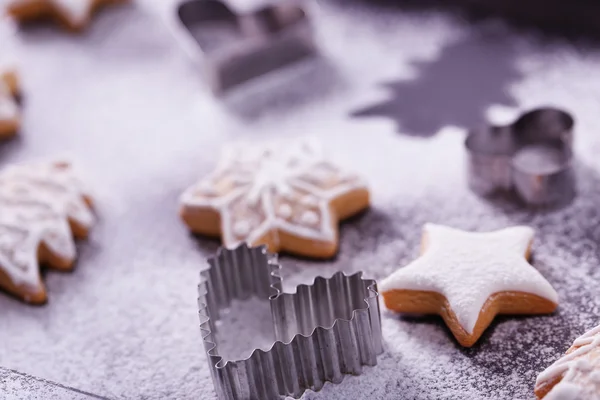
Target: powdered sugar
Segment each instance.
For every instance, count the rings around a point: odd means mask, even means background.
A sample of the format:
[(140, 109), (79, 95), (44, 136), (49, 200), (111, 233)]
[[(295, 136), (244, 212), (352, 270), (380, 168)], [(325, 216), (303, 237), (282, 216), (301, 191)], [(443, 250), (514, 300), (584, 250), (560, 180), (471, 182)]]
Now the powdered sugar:
[[(305, 79), (288, 81), (277, 97), (262, 93), (248, 98), (245, 104), (253, 118), (232, 118), (228, 108), (201, 91), (197, 68), (186, 68), (185, 59), (155, 19), (144, 15), (144, 7), (152, 3), (163, 7), (165, 16), (172, 14), (172, 1), (138, 2), (133, 14), (141, 20), (127, 35), (114, 35), (106, 42), (102, 31), (73, 41), (49, 38), (46, 31), (29, 33), (30, 40), (21, 59), (28, 86), (28, 126), (26, 139), (3, 147), (3, 163), (69, 150), (82, 158), (106, 191), (102, 209), (102, 223), (89, 245), (84, 246), (77, 273), (49, 275), (50, 306), (32, 310), (0, 295), (1, 314), (0, 335), (3, 341), (2, 364), (110, 398), (187, 399), (214, 399), (209, 368), (200, 351), (195, 286), (204, 257), (213, 255), (218, 242), (189, 237), (174, 214), (179, 193), (196, 178), (212, 171), (219, 148), (233, 139), (270, 141), (313, 133), (336, 154), (338, 164), (361, 173), (372, 188), (373, 209), (341, 227), (341, 252), (330, 263), (284, 258), (286, 290), (300, 283), (311, 283), (316, 275), (331, 276), (335, 271), (363, 271), (380, 280), (417, 258), (422, 226), (429, 221), (471, 231), (489, 231), (515, 225), (528, 225), (536, 230), (533, 265), (559, 292), (560, 306), (554, 315), (523, 318), (499, 317), (474, 347), (467, 350), (453, 344), (440, 317), (408, 318), (382, 309), (386, 352), (362, 376), (346, 378), (341, 385), (328, 385), (319, 393), (307, 393), (302, 400), (429, 400), (532, 399), (536, 375), (561, 356), (577, 336), (598, 322), (600, 311), (600, 220), (599, 135), (600, 54), (591, 45), (582, 50), (550, 40), (538, 43), (501, 28), (498, 36), (483, 35), (480, 28), (466, 27), (445, 14), (372, 8), (375, 2), (342, 0), (322, 1), (315, 15), (321, 46), (329, 63)], [(431, 107), (442, 86), (429, 93), (425, 84), (434, 78), (426, 67), (439, 66), (438, 84), (463, 75), (464, 91), (454, 93), (454, 103), (462, 105), (476, 88), (489, 93), (497, 89), (512, 95), (523, 108), (551, 103), (568, 107), (577, 117), (576, 147), (579, 196), (571, 206), (558, 210), (528, 210), (506, 199), (483, 200), (470, 192), (466, 184), (464, 138), (460, 128), (427, 138), (411, 136), (384, 117), (367, 119), (349, 118), (347, 113), (391, 96), (380, 84), (401, 79), (422, 96), (409, 98), (426, 118), (451, 118), (450, 110)], [(478, 39), (497, 65), (516, 66), (520, 73), (486, 87), (472, 86), (471, 75), (489, 73), (477, 63), (479, 56), (465, 49), (451, 77), (445, 74), (450, 49), (466, 37)], [(255, 346), (253, 339), (269, 342), (259, 317), (270, 315), (267, 303), (265, 315), (254, 309), (234, 306), (219, 332), (248, 352)], [(158, 45), (141, 53), (133, 50), (150, 38)], [(488, 103), (480, 102), (465, 110), (474, 115)], [(515, 51), (508, 54), (495, 46), (494, 38)]]

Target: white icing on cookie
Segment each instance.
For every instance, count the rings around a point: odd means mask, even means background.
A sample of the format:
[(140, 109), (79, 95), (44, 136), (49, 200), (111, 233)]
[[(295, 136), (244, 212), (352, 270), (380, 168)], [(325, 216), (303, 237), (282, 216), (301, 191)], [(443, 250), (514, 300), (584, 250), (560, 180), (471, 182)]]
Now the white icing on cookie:
[(244, 237), (248, 235), (250, 233), (251, 229), (251, 225), (246, 220), (242, 220), (236, 222), (233, 227), (233, 233), (238, 237)]
[(286, 203), (282, 204), (278, 207), (278, 212), (279, 216), (283, 218), (288, 219), (293, 215), (293, 211), (292, 207), (289, 204)]
[(536, 382), (536, 386), (561, 378), (560, 382), (554, 386), (544, 399), (555, 400), (575, 400), (600, 399), (600, 324), (575, 340), (571, 350), (544, 371), (538, 375)]
[[(220, 162), (215, 172), (184, 192), (180, 200), (184, 207), (210, 208), (221, 213), (221, 226), (223, 241), (226, 246), (234, 246), (243, 241), (252, 243), (262, 237), (268, 232), (284, 231), (293, 235), (311, 239), (331, 241), (336, 239), (329, 205), (332, 200), (346, 193), (366, 187), (362, 180), (343, 172), (324, 157), (320, 146), (315, 140), (303, 140), (285, 141), (264, 145), (245, 144), (232, 146), (225, 149)], [(310, 217), (290, 219), (296, 209), (304, 210), (308, 200), (314, 208)], [(239, 224), (239, 217), (248, 222), (250, 232), (243, 234)], [(232, 208), (245, 210), (240, 217), (240, 212), (234, 213)], [(277, 210), (275, 204), (280, 204)]]
[[(13, 282), (18, 285), (24, 284), (31, 287), (39, 287), (40, 281), (38, 266), (38, 249), (42, 242), (52, 254), (69, 263), (76, 258), (76, 249), (68, 219), (72, 217), (86, 227), (92, 224), (91, 212), (81, 198), (81, 192), (66, 185), (78, 183), (70, 168), (66, 165), (37, 163), (10, 167), (0, 172), (0, 269), (6, 273)], [(86, 207), (86, 212), (73, 211), (70, 206), (78, 195), (83, 203), (82, 207)]]
[(7, 223), (40, 232), (40, 238), (51, 251), (62, 259), (72, 261), (75, 259), (76, 253), (75, 245), (68, 222), (63, 215), (56, 213), (49, 205), (39, 202), (16, 202), (4, 199), (2, 195), (3, 189), (3, 185), (0, 184), (0, 224)]
[(557, 293), (538, 271), (526, 261), (525, 254), (534, 236), (534, 232), (531, 228), (523, 226), (513, 227), (493, 232), (481, 233), (469, 232), (427, 223), (424, 228), (424, 234), (428, 244), (427, 249), (423, 255), (407, 266), (398, 270), (380, 283), (379, 287), (383, 293), (396, 289), (401, 290), (431, 291), (440, 293), (446, 298), (461, 325), (468, 333), (472, 333), (482, 308), (489, 297), (498, 292), (514, 291), (534, 294), (556, 303), (558, 299)]
[(7, 167), (0, 175), (0, 184), (3, 182), (12, 183), (11, 189), (4, 192), (3, 197), (17, 201), (39, 201), (48, 205), (56, 212), (66, 215), (69, 219), (86, 228), (90, 228), (93, 224), (95, 219), (93, 214), (83, 198), (87, 194), (82, 183), (74, 174), (69, 166), (62, 166), (50, 163), (34, 163)]
[(302, 204), (309, 207), (314, 206), (318, 206), (318, 198), (312, 195), (308, 194), (301, 197), (300, 202)]
[(304, 212), (303, 212), (300, 218), (301, 222), (306, 225), (314, 225), (318, 223), (319, 219), (319, 218), (318, 214), (313, 211), (308, 210)]
[(38, 287), (40, 283), (40, 279), (37, 258), (37, 251), (41, 238), (42, 232), (32, 229), (22, 228), (16, 225), (8, 223), (0, 223), (0, 264), (0, 268), (8, 275), (15, 285), (24, 285), (32, 287)]

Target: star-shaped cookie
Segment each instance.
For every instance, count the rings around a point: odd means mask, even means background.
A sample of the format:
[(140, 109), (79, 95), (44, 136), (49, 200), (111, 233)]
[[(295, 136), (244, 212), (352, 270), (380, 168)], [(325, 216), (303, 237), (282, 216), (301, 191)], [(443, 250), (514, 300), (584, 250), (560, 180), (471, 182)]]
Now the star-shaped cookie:
[[(93, 221), (93, 216), (90, 209), (91, 199), (78, 184), (69, 165), (64, 163), (39, 163), (9, 167), (0, 173), (0, 288), (29, 303), (42, 305), (47, 299), (46, 289), (40, 277), (39, 264), (60, 270), (71, 270), (76, 257), (76, 250), (73, 236), (85, 236)], [(78, 209), (80, 205), (86, 208), (85, 212)]]
[(409, 265), (394, 272), (379, 285), (387, 307), (395, 311), (405, 313), (440, 314), (459, 343), (470, 348), (479, 338), (497, 314), (541, 314), (552, 313), (557, 307), (558, 295), (545, 278), (528, 263), (534, 232), (531, 228), (523, 226), (512, 227), (493, 232), (482, 233), (468, 232), (433, 224), (426, 224), (423, 232), (421, 256)]
[(20, 113), (16, 98), (19, 89), (17, 75), (15, 71), (11, 69), (0, 67), (0, 139), (5, 139), (14, 136), (18, 131), (20, 124)]
[(312, 140), (296, 140), (265, 145), (234, 145), (225, 149), (219, 164), (214, 172), (185, 191), (181, 197), (181, 217), (194, 233), (221, 237), (225, 246), (231, 248), (244, 241), (251, 245), (266, 244), (271, 252), (285, 251), (311, 257), (326, 258), (333, 256), (338, 250), (338, 222), (369, 207), (369, 193), (364, 182), (355, 175), (344, 172), (325, 158), (319, 144)]
[(47, 18), (52, 18), (69, 30), (75, 32), (80, 31), (87, 27), (95, 11), (104, 6), (120, 3), (123, 3), (129, 0), (9, 0), (7, 8), (7, 13), (18, 21), (23, 22)]
[(536, 380), (535, 393), (539, 399), (543, 398), (549, 400), (600, 400), (600, 324), (575, 340), (572, 346), (567, 350), (566, 354), (540, 374)]

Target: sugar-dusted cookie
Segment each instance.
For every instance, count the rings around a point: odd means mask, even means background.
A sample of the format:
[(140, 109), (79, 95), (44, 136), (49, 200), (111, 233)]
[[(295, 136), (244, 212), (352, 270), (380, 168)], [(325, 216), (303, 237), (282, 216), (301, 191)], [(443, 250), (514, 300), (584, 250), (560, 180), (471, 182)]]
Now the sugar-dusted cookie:
[(379, 286), (387, 307), (395, 311), (405, 313), (438, 314), (442, 317), (460, 344), (468, 348), (476, 342), (497, 314), (544, 314), (553, 312), (557, 308), (558, 298), (557, 293), (541, 274), (528, 263), (534, 232), (531, 228), (523, 226), (512, 227), (493, 232), (481, 233), (467, 232), (439, 225), (425, 224), (420, 257), (407, 266), (396, 271), (382, 282)]
[(75, 32), (80, 31), (87, 27), (94, 12), (98, 9), (103, 6), (126, 2), (127, 0), (8, 0), (7, 11), (9, 15), (22, 22), (47, 18), (52, 18), (69, 30)]
[(543, 398), (547, 400), (600, 400), (600, 324), (575, 340), (564, 356), (558, 360), (539, 375), (536, 381), (535, 393), (539, 399)]
[(244, 241), (251, 245), (266, 244), (271, 252), (285, 251), (311, 257), (326, 258), (333, 256), (338, 250), (338, 222), (369, 207), (369, 192), (364, 182), (355, 175), (344, 172), (325, 158), (318, 143), (311, 140), (296, 140), (265, 145), (236, 145), (226, 148), (216, 170), (183, 193), (180, 212), (184, 221), (194, 233), (221, 237), (225, 247), (232, 247)]
[[(0, 288), (29, 303), (42, 305), (47, 299), (46, 291), (39, 274), (39, 264), (43, 264), (51, 268), (62, 270), (72, 269), (76, 256), (76, 251), (73, 237), (75, 232), (83, 227), (79, 236), (84, 236), (93, 222), (93, 216), (87, 203), (92, 201), (82, 194), (81, 188), (76, 185), (77, 181), (70, 167), (65, 163), (33, 164), (10, 167), (0, 172)], [(85, 213), (79, 207), (85, 207)]]
[(0, 139), (5, 139), (14, 136), (18, 131), (20, 124), (20, 113), (18, 105), (16, 101), (16, 97), (19, 91), (17, 73), (12, 69), (0, 67)]

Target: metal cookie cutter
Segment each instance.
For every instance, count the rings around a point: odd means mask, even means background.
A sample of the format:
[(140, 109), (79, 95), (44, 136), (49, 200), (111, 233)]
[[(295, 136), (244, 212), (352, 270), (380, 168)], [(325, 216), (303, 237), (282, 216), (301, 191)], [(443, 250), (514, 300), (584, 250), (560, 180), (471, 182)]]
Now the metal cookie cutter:
[(575, 181), (572, 166), (573, 153), (572, 148), (574, 119), (570, 114), (562, 110), (553, 108), (540, 108), (522, 114), (514, 123), (506, 126), (491, 126), (470, 132), (465, 143), (469, 156), (469, 185), (477, 194), (488, 195), (500, 190), (514, 190), (529, 205), (549, 205), (566, 203), (575, 196)]
[(236, 13), (224, 2), (216, 0), (191, 0), (180, 3), (177, 7), (177, 16), (175, 26), (175, 33), (189, 55), (198, 63), (214, 92), (220, 93), (237, 85), (279, 68), (300, 60), (315, 53), (316, 49), (313, 33), (305, 8), (301, 5), (300, 0), (282, 0), (255, 10)]
[[(299, 285), (295, 293), (283, 293), (280, 269), (276, 255), (269, 254), (264, 246), (251, 248), (243, 244), (234, 250), (221, 249), (214, 258), (208, 260), (210, 268), (202, 273), (199, 288), (199, 309), (202, 336), (218, 398), (230, 400), (258, 399), (262, 400), (279, 399), (289, 395), (298, 399), (307, 388), (318, 392), (327, 380), (336, 383), (341, 382), (345, 374), (361, 374), (363, 365), (376, 366), (378, 354), (383, 351), (381, 321), (376, 281), (363, 279), (361, 272), (348, 276), (340, 271), (328, 279), (317, 277), (312, 285)], [(269, 299), (276, 341), (268, 351), (255, 349), (249, 358), (237, 361), (226, 361), (219, 355), (216, 337), (216, 324), (221, 310), (228, 307), (233, 299), (243, 300), (255, 296)]]

